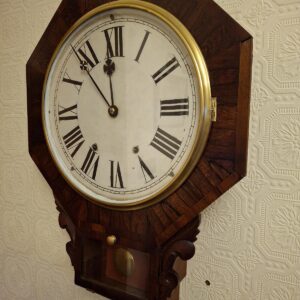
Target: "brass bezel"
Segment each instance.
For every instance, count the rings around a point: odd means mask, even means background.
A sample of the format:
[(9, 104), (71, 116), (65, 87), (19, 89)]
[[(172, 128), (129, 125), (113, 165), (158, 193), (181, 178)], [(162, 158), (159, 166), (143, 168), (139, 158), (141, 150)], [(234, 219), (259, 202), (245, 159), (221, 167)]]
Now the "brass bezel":
[[(195, 167), (203, 152), (206, 145), (211, 125), (211, 116), (212, 102), (209, 76), (205, 61), (200, 49), (196, 41), (186, 27), (174, 16), (166, 10), (154, 4), (140, 0), (117, 0), (100, 6), (83, 15), (68, 31), (64, 36), (56, 48), (48, 66), (43, 86), (42, 113), (43, 128), (48, 148), (53, 159), (61, 174), (67, 182), (71, 185), (74, 190), (90, 201), (100, 206), (115, 210), (135, 210), (150, 206), (166, 198), (178, 189), (188, 177)], [(159, 18), (173, 30), (181, 40), (187, 49), (192, 59), (196, 72), (197, 80), (199, 84), (200, 105), (202, 112), (198, 126), (196, 141), (190, 154), (184, 165), (178, 173), (177, 177), (162, 189), (152, 196), (135, 203), (123, 204), (113, 204), (103, 203), (96, 199), (90, 197), (84, 193), (70, 182), (52, 152), (45, 123), (44, 102), (46, 87), (50, 71), (53, 63), (60, 49), (69, 36), (83, 23), (97, 14), (116, 8), (129, 8), (141, 10), (149, 13)]]

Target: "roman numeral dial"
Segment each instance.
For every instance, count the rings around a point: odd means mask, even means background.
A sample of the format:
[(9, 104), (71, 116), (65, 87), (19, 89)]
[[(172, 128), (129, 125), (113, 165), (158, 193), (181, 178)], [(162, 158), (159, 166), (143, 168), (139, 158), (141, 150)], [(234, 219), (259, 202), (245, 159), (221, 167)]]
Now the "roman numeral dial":
[(133, 205), (143, 205), (149, 200), (152, 204), (161, 196), (166, 197), (173, 185), (179, 187), (181, 179), (187, 177), (181, 173), (190, 168), (198, 156), (194, 155), (195, 149), (205, 148), (197, 141), (208, 138), (202, 136), (210, 126), (201, 129), (204, 118), (210, 107), (210, 103), (205, 99), (209, 92), (200, 89), (206, 85), (207, 76), (202, 81), (197, 77), (204, 73), (199, 71), (199, 67), (205, 64), (195, 64), (196, 58), (201, 57), (200, 53), (192, 53), (196, 48), (183, 35), (164, 19), (160, 20), (159, 15), (149, 13), (147, 3), (145, 9), (138, 9), (138, 5), (121, 8), (117, 5), (110, 9), (88, 16), (82, 23), (75, 23), (74, 27), (61, 43), (62, 47), (56, 51), (49, 70), (44, 94), (43, 119), (46, 128), (48, 144), (52, 147), (51, 153), (67, 181), (86, 198), (104, 205), (124, 208)]

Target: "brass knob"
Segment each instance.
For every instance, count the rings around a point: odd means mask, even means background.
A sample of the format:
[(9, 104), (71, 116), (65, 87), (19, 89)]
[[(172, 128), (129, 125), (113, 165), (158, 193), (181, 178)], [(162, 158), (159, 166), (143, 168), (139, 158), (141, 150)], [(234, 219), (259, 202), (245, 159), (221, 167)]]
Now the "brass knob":
[(107, 237), (106, 241), (108, 246), (114, 246), (116, 244), (117, 240), (116, 236), (112, 235), (111, 235)]

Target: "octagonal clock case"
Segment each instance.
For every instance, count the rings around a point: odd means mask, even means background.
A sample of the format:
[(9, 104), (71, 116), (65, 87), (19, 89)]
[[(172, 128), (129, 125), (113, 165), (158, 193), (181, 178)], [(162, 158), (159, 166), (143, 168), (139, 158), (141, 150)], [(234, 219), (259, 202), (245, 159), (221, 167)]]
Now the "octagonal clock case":
[[(60, 225), (68, 230), (72, 240), (66, 246), (75, 270), (75, 283), (114, 299), (178, 299), (178, 284), (185, 275), (185, 261), (194, 255), (194, 243), (198, 230), (200, 212), (246, 174), (247, 139), (251, 74), (252, 37), (211, 1), (192, 1), (184, 5), (178, 1), (163, 1), (157, 5), (156, 1), (122, 0), (110, 2), (106, 1), (63, 0), (60, 6), (27, 64), (28, 108), (30, 154), (52, 188), (60, 215)], [(219, 15), (218, 21), (206, 22), (212, 14)]]
[(53, 158), (61, 173), (71, 186), (83, 195), (99, 204), (118, 207), (135, 206), (141, 203), (147, 204), (163, 199), (175, 190), (188, 176), (200, 157), (206, 143), (210, 127), (212, 105), (208, 73), (201, 52), (193, 38), (183, 25), (169, 13), (157, 6), (133, 1), (121, 1), (98, 7), (84, 16), (71, 28), (57, 48), (49, 66), (44, 86), (43, 103), (43, 123), (48, 145)]

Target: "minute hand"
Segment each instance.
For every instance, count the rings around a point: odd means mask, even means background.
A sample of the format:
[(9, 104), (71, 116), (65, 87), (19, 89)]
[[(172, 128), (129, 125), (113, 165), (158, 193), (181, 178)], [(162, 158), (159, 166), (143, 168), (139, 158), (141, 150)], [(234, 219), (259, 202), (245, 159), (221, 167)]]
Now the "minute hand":
[(89, 71), (90, 70), (86, 70), (87, 73), (94, 84), (96, 88), (99, 92), (106, 103), (109, 107), (111, 106), (106, 98), (102, 92), (92, 76)]
[(76, 51), (73, 46), (71, 46), (73, 51), (74, 51), (74, 52), (80, 63), (81, 69), (87, 72), (88, 75), (92, 81), (96, 88), (99, 92), (103, 99), (106, 103), (108, 106), (109, 107), (111, 106), (106, 98), (100, 88), (97, 84), (94, 79), (90, 73), (88, 69), (85, 65), (85, 62), (81, 59)]
[(106, 63), (103, 68), (104, 72), (108, 75), (109, 79), (110, 86), (111, 100), (112, 106), (114, 106), (114, 96), (112, 82), (112, 76), (115, 71), (115, 64), (109, 57), (106, 61)]

